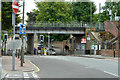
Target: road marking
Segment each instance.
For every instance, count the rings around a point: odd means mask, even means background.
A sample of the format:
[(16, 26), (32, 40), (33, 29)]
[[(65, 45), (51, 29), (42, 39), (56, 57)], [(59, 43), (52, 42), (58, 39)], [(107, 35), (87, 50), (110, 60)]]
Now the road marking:
[(28, 73), (24, 72), (24, 74), (23, 72), (24, 78), (29, 78), (29, 77)]
[(95, 68), (92, 66), (88, 67), (84, 67), (87, 68)]
[(8, 78), (9, 76), (9, 74), (8, 74), (4, 77)]
[(37, 67), (37, 71), (34, 72), (39, 72), (40, 70), (36, 65), (31, 62), (30, 62), (36, 69)]
[(32, 73), (33, 77), (35, 78), (39, 78), (37, 74), (36, 73)]
[(114, 74), (110, 72), (104, 71), (105, 73), (118, 77), (118, 75), (116, 74)]

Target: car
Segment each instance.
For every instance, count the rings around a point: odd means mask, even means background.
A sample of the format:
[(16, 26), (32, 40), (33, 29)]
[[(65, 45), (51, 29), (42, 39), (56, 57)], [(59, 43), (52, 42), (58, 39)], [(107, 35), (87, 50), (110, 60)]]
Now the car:
[(19, 34), (16, 34), (14, 35), (15, 39), (19, 39)]
[(43, 50), (43, 45), (42, 44), (38, 44), (37, 47), (37, 53), (41, 53), (41, 50)]
[(56, 55), (56, 51), (52, 48), (53, 49), (48, 49), (47, 52), (48, 55)]

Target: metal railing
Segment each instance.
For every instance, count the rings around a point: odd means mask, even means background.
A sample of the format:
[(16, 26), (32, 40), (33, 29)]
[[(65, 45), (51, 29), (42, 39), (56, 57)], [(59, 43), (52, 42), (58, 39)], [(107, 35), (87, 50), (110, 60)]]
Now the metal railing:
[[(80, 22), (82, 23), (78, 22), (30, 22), (26, 25), (28, 26), (35, 27), (84, 27), (91, 28), (95, 28), (99, 30), (99, 23), (90, 23)], [(104, 29), (104, 23), (101, 23), (100, 25), (100, 29)]]

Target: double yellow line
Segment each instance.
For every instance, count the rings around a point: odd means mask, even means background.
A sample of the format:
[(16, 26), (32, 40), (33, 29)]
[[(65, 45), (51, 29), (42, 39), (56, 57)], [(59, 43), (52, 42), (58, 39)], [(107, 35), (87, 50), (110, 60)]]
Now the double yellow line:
[(36, 71), (34, 72), (39, 72), (40, 70), (36, 65), (31, 62), (29, 63), (31, 64), (38, 70)]

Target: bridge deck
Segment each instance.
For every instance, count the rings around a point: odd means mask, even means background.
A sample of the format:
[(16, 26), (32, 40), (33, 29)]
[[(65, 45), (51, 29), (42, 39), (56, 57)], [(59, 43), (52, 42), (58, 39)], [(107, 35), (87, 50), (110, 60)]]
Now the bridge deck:
[[(85, 27), (26, 27), (26, 32), (27, 34), (38, 33), (45, 33), (45, 34), (49, 32), (52, 34), (85, 34)], [(17, 27), (15, 29), (17, 34), (18, 32), (19, 34), (19, 27)]]

